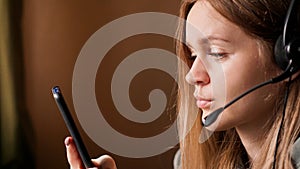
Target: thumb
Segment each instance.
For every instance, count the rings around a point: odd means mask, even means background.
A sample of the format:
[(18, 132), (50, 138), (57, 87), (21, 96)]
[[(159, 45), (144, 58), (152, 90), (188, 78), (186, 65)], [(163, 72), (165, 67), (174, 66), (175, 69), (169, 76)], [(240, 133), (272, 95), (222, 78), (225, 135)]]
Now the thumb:
[(92, 159), (92, 161), (95, 165), (96, 166), (101, 166), (102, 169), (117, 169), (115, 162), (112, 157), (111, 157), (108, 155), (104, 155), (100, 156), (100, 157), (96, 159)]

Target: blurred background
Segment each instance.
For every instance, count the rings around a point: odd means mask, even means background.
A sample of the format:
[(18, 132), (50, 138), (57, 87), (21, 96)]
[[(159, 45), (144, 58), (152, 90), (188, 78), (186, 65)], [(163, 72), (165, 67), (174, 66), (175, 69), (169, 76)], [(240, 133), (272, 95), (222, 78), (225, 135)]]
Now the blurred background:
[[(74, 108), (72, 101), (72, 80), (74, 65), (81, 49), (90, 36), (104, 25), (120, 17), (130, 14), (141, 12), (161, 12), (178, 15), (180, 0), (86, 0), (0, 0), (0, 169), (28, 168), (33, 169), (58, 169), (69, 168), (65, 155), (64, 138), (69, 135), (62, 118), (51, 95), (51, 88), (55, 85), (59, 85), (63, 90), (66, 100), (75, 118)], [(142, 72), (146, 74), (135, 77), (131, 91), (132, 95), (131, 100), (138, 109), (142, 110), (147, 109), (147, 99), (150, 90), (157, 87), (165, 91), (170, 106), (163, 115), (153, 122), (146, 124), (135, 123), (122, 118), (116, 111), (111, 100), (111, 96), (105, 92), (110, 91), (109, 84), (113, 70), (117, 64), (121, 62), (123, 58), (135, 51), (146, 48), (159, 48), (174, 52), (174, 39), (162, 36), (149, 34), (131, 37), (122, 41), (112, 48), (106, 56), (105, 65), (99, 69), (96, 80), (96, 90), (97, 98), (102, 98), (101, 105), (107, 110), (104, 115), (109, 122), (118, 131), (129, 136), (144, 138), (163, 132), (174, 120), (175, 109), (174, 104), (175, 100), (172, 94), (174, 83), (171, 78), (159, 71), (155, 70)], [(162, 154), (147, 158), (126, 158), (107, 152), (97, 145), (79, 128), (91, 156), (96, 157), (102, 154), (109, 154), (115, 158), (119, 169), (139, 168), (148, 169), (171, 169), (173, 157), (177, 146)]]

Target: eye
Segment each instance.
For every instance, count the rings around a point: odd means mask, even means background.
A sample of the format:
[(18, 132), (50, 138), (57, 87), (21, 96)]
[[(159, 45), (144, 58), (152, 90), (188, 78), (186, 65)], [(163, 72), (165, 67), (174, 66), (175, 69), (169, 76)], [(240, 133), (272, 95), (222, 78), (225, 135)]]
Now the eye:
[(212, 47), (208, 50), (207, 55), (210, 56), (211, 56), (217, 59), (224, 59), (222, 58), (226, 57), (227, 53), (220, 49), (221, 48), (214, 47)]
[(196, 60), (197, 56), (197, 55), (194, 49), (189, 46), (187, 46), (186, 51), (186, 55), (189, 61), (190, 60), (192, 63)]
[(193, 53), (191, 54), (190, 55), (188, 58), (190, 61), (195, 61), (197, 57), (197, 55)]
[(214, 57), (218, 59), (221, 59), (225, 57), (226, 55), (226, 53), (219, 53), (215, 52), (217, 53), (207, 53), (207, 55)]

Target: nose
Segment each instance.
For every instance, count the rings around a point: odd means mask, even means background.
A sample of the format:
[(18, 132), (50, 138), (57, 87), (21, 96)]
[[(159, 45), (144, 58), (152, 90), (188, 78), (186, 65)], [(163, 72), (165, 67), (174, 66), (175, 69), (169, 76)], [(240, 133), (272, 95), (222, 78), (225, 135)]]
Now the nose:
[(190, 70), (187, 74), (185, 78), (188, 83), (192, 85), (206, 85), (210, 83), (210, 78), (208, 73), (203, 63), (199, 57), (197, 57), (195, 61), (194, 61)]

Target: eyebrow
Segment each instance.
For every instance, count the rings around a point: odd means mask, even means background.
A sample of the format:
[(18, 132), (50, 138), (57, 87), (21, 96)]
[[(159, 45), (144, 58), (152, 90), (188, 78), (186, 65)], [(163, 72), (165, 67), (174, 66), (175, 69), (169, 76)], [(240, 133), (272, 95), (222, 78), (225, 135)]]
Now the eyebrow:
[[(225, 43), (231, 43), (231, 41), (227, 39), (221, 37), (215, 36), (208, 36), (208, 38), (204, 38), (197, 40), (197, 43), (200, 44), (209, 44), (210, 41), (219, 41)], [(192, 48), (192, 46), (187, 40), (185, 41), (187, 46), (190, 48)]]
[(216, 36), (207, 36), (209, 37), (205, 40), (208, 41), (206, 40), (213, 41), (215, 40), (216, 41), (222, 41), (226, 43), (230, 43), (230, 40), (220, 37)]

